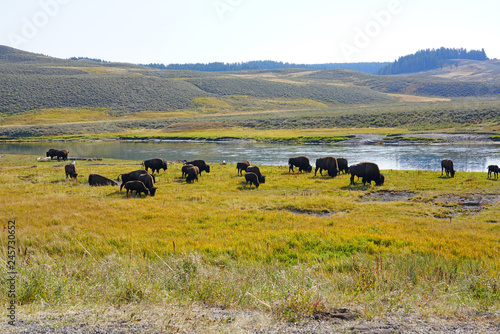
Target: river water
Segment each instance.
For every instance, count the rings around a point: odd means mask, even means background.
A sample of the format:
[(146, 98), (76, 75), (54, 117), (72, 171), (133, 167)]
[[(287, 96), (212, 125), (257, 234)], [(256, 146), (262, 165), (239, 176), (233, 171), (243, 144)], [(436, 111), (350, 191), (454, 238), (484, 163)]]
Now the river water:
[(212, 163), (224, 161), (232, 164), (242, 160), (247, 160), (256, 165), (287, 165), (288, 159), (295, 156), (307, 156), (314, 167), (316, 158), (327, 156), (343, 157), (348, 159), (349, 165), (363, 161), (376, 162), (381, 169), (408, 170), (440, 170), (440, 161), (444, 158), (453, 159), (456, 171), (485, 172), (488, 165), (495, 164), (500, 166), (500, 145), (476, 144), (467, 145), (445, 144), (417, 145), (359, 145), (347, 146), (308, 144), (297, 145), (257, 143), (242, 141), (218, 142), (174, 141), (139, 142), (101, 141), (94, 142), (47, 142), (25, 143), (0, 143), (0, 154), (27, 154), (45, 157), (45, 153), (49, 148), (68, 149), (71, 157), (98, 158), (109, 158), (135, 160), (143, 160), (153, 158), (163, 158), (169, 161), (202, 159)]

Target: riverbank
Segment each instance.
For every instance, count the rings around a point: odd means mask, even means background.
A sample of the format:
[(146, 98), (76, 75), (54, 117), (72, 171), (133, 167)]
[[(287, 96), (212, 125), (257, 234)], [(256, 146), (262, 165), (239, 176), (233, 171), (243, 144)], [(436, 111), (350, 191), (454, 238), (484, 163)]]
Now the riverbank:
[(414, 145), (437, 144), (500, 144), (500, 136), (493, 132), (398, 132), (393, 129), (385, 133), (374, 132), (373, 130), (359, 133), (346, 132), (341, 134), (338, 128), (333, 133), (326, 130), (312, 132), (308, 131), (259, 131), (252, 135), (252, 131), (248, 131), (245, 135), (224, 131), (206, 131), (202, 133), (164, 134), (153, 133), (148, 135), (144, 133), (136, 134), (132, 133), (96, 136), (97, 135), (79, 136), (60, 136), (18, 139), (5, 139), (0, 141), (5, 143), (12, 142), (93, 142), (97, 141), (122, 142), (158, 142), (165, 141), (184, 142), (189, 141), (212, 142), (249, 142), (268, 143), (346, 145)]

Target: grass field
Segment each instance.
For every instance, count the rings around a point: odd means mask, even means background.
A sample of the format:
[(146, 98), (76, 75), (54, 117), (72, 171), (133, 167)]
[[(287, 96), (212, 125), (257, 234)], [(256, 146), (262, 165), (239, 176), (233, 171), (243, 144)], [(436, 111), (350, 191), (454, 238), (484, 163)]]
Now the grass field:
[[(140, 168), (140, 161), (107, 160), (103, 161), (76, 161), (79, 182), (65, 180), (63, 162), (37, 162), (34, 156), (5, 155), (0, 158), (0, 210), (4, 227), (0, 244), (6, 250), (8, 220), (16, 220), (17, 300), (20, 314), (55, 309), (116, 306), (125, 304), (142, 305), (166, 305), (200, 303), (238, 309), (259, 309), (281, 319), (296, 321), (317, 311), (343, 307), (358, 311), (363, 318), (369, 319), (391, 314), (415, 314), (421, 317), (433, 316), (477, 319), (477, 314), (498, 314), (500, 310), (500, 195), (499, 180), (487, 179), (486, 173), (459, 173), (451, 180), (436, 171), (383, 171), (387, 182), (380, 187), (349, 184), (349, 175), (341, 175), (335, 178), (310, 174), (289, 174), (287, 166), (261, 166), (267, 182), (256, 189), (246, 185), (233, 164), (223, 165), (213, 163), (209, 174), (203, 173), (198, 182), (187, 184), (180, 176), (181, 163), (170, 163), (168, 170), (157, 175), (157, 192), (155, 197), (128, 197), (116, 187), (91, 187), (85, 182), (89, 174), (96, 173), (115, 179), (119, 174)], [(8, 302), (6, 288), (0, 291), (1, 300)], [(6, 306), (0, 312), (4, 317)], [(3, 265), (2, 276), (7, 272)]]

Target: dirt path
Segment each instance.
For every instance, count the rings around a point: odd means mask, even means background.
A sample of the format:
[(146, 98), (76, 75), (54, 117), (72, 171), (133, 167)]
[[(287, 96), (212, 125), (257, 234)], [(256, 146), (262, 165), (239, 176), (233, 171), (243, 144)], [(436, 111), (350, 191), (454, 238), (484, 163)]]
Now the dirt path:
[(63, 333), (67, 334), (86, 333), (367, 333), (500, 333), (500, 322), (495, 314), (464, 315), (462, 320), (448, 320), (410, 316), (393, 315), (380, 319), (368, 321), (349, 317), (350, 310), (341, 313), (347, 313), (348, 317), (339, 317), (336, 313), (322, 312), (296, 323), (279, 321), (267, 313), (256, 310), (228, 310), (221, 308), (193, 304), (188, 307), (178, 307), (170, 305), (150, 307), (146, 306), (132, 306), (112, 307), (104, 309), (91, 309), (32, 314), (27, 317), (20, 316), (15, 327), (4, 323), (0, 325), (0, 333)]

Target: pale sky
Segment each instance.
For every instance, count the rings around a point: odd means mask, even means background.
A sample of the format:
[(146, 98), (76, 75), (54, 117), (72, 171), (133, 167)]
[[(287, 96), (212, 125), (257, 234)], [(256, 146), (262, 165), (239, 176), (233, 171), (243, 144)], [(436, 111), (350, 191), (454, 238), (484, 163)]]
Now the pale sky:
[(452, 47), (471, 49), (484, 49), (489, 58), (500, 58), (500, 0), (465, 1), (461, 0), (301, 0), (145, 0), (141, 1), (119, 0), (0, 0), (0, 44), (60, 58), (89, 57), (112, 61), (136, 63), (177, 63), (242, 62), (254, 60), (269, 60), (298, 63), (393, 61), (399, 57), (427, 48)]

